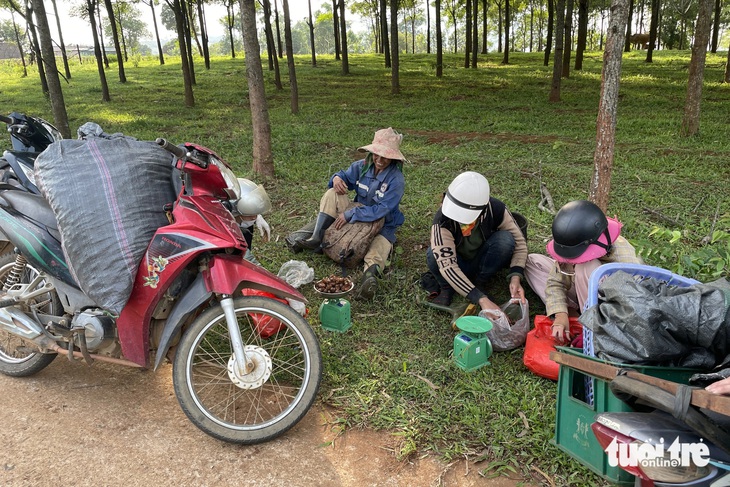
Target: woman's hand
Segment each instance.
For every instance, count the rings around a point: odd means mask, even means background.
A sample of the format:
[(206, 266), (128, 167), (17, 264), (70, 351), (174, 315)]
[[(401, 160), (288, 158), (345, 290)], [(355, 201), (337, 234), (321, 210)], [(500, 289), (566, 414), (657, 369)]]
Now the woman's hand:
[(487, 297), (483, 296), (479, 301), (478, 303), (482, 310), (496, 310), (501, 312), (501, 311), (500, 307), (493, 302)]
[(344, 225), (348, 223), (346, 219), (345, 218), (344, 213), (340, 213), (337, 217), (333, 223), (334, 228), (338, 230), (342, 228)]
[(346, 183), (338, 176), (334, 176), (333, 181), (333, 186), (332, 186), (336, 193), (342, 195), (346, 194), (348, 190)]
[(510, 295), (512, 300), (519, 300), (519, 302), (524, 304), (526, 301), (524, 290), (521, 284), (521, 280), (520, 276), (514, 275), (510, 280), (509, 288), (510, 290)]
[(723, 395), (730, 395), (730, 377), (713, 383), (706, 387), (705, 390), (714, 394)]
[(570, 343), (571, 339), (569, 325), (569, 319), (567, 313), (556, 313), (551, 329), (551, 335), (557, 342), (562, 344), (566, 343)]

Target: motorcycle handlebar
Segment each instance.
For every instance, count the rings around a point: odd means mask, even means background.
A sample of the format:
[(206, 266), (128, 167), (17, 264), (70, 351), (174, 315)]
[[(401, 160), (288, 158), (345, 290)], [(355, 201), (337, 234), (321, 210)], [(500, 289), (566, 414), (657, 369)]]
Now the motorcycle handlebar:
[(156, 143), (166, 150), (172, 153), (177, 157), (188, 161), (203, 168), (208, 168), (208, 163), (192, 155), (185, 150), (168, 142), (165, 138), (157, 138)]
[(162, 138), (157, 138), (155, 142), (159, 145), (164, 149), (170, 152), (179, 158), (183, 158), (186, 154), (185, 150), (170, 143), (166, 139)]
[(9, 125), (13, 124), (13, 119), (9, 117), (3, 116), (5, 115), (0, 115), (0, 121), (4, 122), (5, 124)]

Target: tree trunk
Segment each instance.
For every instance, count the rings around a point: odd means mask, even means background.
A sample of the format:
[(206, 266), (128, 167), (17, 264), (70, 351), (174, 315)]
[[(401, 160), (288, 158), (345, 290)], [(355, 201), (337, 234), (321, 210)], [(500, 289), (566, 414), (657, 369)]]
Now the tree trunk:
[(439, 78), (443, 76), (443, 47), (441, 25), (441, 0), (435, 0), (436, 28), (436, 42), (437, 46), (436, 59), (436, 76)]
[(554, 13), (555, 11), (554, 0), (547, 0), (548, 4), (548, 14), (547, 27), (546, 42), (544, 60), (544, 66), (548, 66), (552, 47), (552, 40), (554, 25)]
[(388, 29), (387, 12), (387, 0), (380, 0), (380, 27), (382, 39), (382, 47), (385, 59), (385, 68), (391, 68), (391, 57), (389, 39)]
[(285, 41), (288, 70), (290, 83), (291, 103), (291, 108), (292, 114), (299, 114), (298, 93), (298, 89), (293, 52), (292, 41), (291, 24), (288, 0), (283, 0), (284, 19)]
[(504, 50), (502, 64), (509, 64), (510, 38), (510, 0), (505, 0), (505, 7), (504, 30)]
[(653, 63), (653, 50), (657, 44), (659, 23), (659, 19), (661, 3), (661, 0), (652, 0), (652, 8), (650, 24), (650, 29), (649, 44), (645, 62), (649, 63)]
[[(345, 75), (349, 74), (348, 48), (347, 43), (346, 21), (345, 16), (345, 0), (339, 0), (340, 10), (340, 42), (341, 46), (342, 66), (342, 73)], [(397, 22), (396, 24), (396, 33), (397, 31)]]
[(65, 139), (71, 137), (63, 94), (57, 68), (51, 35), (43, 0), (32, 0), (43, 57), (41, 62), (46, 65), (46, 74), (52, 111), (54, 118), (54, 123)]
[[(183, 23), (183, 37), (180, 41), (184, 42), (186, 49), (185, 49), (187, 61), (186, 65), (189, 74), (191, 85), (193, 87), (196, 83), (195, 70), (192, 49), (192, 40), (191, 27), (192, 23), (191, 16), (189, 12), (188, 3), (189, 0), (179, 0), (180, 9)], [(182, 47), (181, 49), (181, 55), (182, 53)]]
[(204, 8), (203, 0), (196, 0), (197, 7), (199, 24), (203, 50), (204, 62), (206, 69), (210, 70), (210, 63), (209, 40), (206, 24), (206, 18)]
[(270, 19), (271, 13), (270, 0), (264, 0), (263, 3), (264, 15), (265, 33), (267, 40), (267, 48), (270, 70), (272, 66), (275, 74), (274, 81), (277, 91), (283, 90), (283, 86), (281, 80), (278, 58), (276, 54), (276, 46)]
[(549, 102), (561, 102), (561, 78), (563, 58), (563, 39), (565, 16), (565, 0), (557, 0), (556, 10), (555, 41), (555, 48), (553, 72), (551, 90), (549, 96)]
[(488, 52), (488, 28), (487, 30), (488, 22), (487, 24), (488, 16), (488, 11), (487, 0), (482, 0), (482, 48), (481, 53), (486, 55)]
[(71, 74), (69, 66), (67, 54), (65, 44), (63, 38), (60, 18), (57, 7), (56, 0), (52, 0), (52, 4), (54, 11), (59, 38), (59, 46), (61, 50), (63, 63), (64, 65), (65, 76), (67, 79), (71, 79)]
[(478, 33), (478, 14), (479, 10), (478, 6), (479, 0), (473, 0), (473, 16), (472, 39), (472, 48), (471, 50), (472, 54), (471, 67), (475, 69), (477, 68), (478, 58), (478, 42), (479, 38)]
[(567, 0), (567, 3), (565, 17), (565, 26), (563, 58), (562, 75), (565, 78), (569, 78), (570, 74), (570, 61), (572, 46), (572, 23), (574, 0)]
[(588, 0), (579, 0), (579, 13), (577, 45), (576, 53), (575, 70), (578, 71), (582, 70), (583, 57), (587, 42), (588, 22)]
[(470, 60), (472, 40), (472, 4), (471, 0), (466, 0), (465, 9), (465, 49), (464, 68), (470, 68)]
[(631, 52), (631, 40), (630, 40), (632, 33), (633, 12), (634, 8), (634, 0), (630, 0), (629, 2), (628, 17), (626, 31), (626, 35), (624, 49), (625, 52)]
[(253, 140), (253, 172), (266, 177), (274, 177), (274, 166), (271, 145), (271, 129), (266, 98), (263, 73), (260, 55), (260, 48), (257, 36), (255, 0), (240, 0), (240, 5), (245, 56), (246, 74), (249, 91), (249, 100), (252, 120)]
[(713, 0), (699, 0), (699, 6), (694, 35), (694, 40), (689, 68), (689, 76), (687, 94), (685, 105), (684, 115), (680, 132), (684, 136), (694, 136), (699, 132), (700, 118), (700, 107), (702, 95), (705, 61), (712, 20)]
[(230, 0), (230, 3), (226, 2), (226, 6), (228, 14), (227, 24), (228, 30), (231, 53), (232, 59), (235, 59), (236, 55), (235, 51), (234, 32), (233, 28), (235, 20), (235, 15), (233, 5), (234, 0)]
[(332, 0), (333, 10), (333, 29), (335, 44), (335, 60), (341, 60), (340, 51), (340, 30), (339, 13), (339, 9), (337, 0)]
[(188, 47), (185, 36), (185, 14), (183, 8), (183, 2), (186, 0), (166, 0), (168, 4), (173, 12), (175, 17), (178, 40), (180, 50), (181, 66), (184, 84), (184, 93), (185, 105), (188, 107), (194, 107), (193, 83), (189, 64)]
[(314, 32), (314, 27), (312, 17), (311, 0), (308, 0), (309, 13), (308, 22), (309, 31), (310, 39), (310, 44), (312, 60), (312, 66), (316, 67), (315, 41)]
[(96, 6), (97, 24), (97, 33), (100, 45), (101, 50), (101, 54), (103, 58), (104, 65), (107, 70), (110, 66), (109, 60), (106, 52), (103, 35), (102, 28), (101, 12), (101, 8), (97, 0)]
[(728, 48), (728, 52), (725, 69), (724, 74), (724, 82), (726, 83), (730, 83), (730, 45)]
[(276, 0), (274, 0), (274, 22), (276, 29), (276, 35), (278, 51), (278, 57), (283, 59), (283, 49), (281, 36), (278, 9)]
[(23, 68), (23, 76), (24, 78), (28, 76), (27, 72), (27, 68), (26, 64), (24, 51), (20, 37), (19, 30), (15, 20), (13, 11), (11, 9), (11, 16), (16, 42), (21, 60)]
[(399, 76), (399, 51), (398, 28), (398, 2), (391, 0), (390, 7), (391, 41), (391, 92), (394, 96), (400, 93)]
[(715, 0), (714, 20), (713, 25), (713, 30), (711, 44), (711, 52), (716, 54), (719, 40), (719, 36), (721, 15), (721, 0)]
[(154, 0), (150, 0), (150, 5), (151, 9), (156, 41), (158, 49), (159, 62), (161, 66), (165, 64), (163, 51), (160, 38), (159, 33), (154, 6)]
[(116, 18), (119, 28), (119, 37), (125, 62), (128, 62), (128, 54), (126, 45), (126, 41), (124, 35), (123, 21), (119, 6), (117, 3), (117, 9)]
[(596, 148), (594, 155), (594, 169), (589, 190), (589, 199), (605, 212), (607, 208), (611, 183), (611, 175), (614, 156), (616, 123), (623, 48), (624, 44), (629, 0), (613, 0), (604, 55), (602, 75), (601, 92), (596, 125), (597, 129)]
[(112, 34), (112, 38), (117, 58), (119, 77), (120, 83), (126, 83), (126, 76), (124, 68), (124, 62), (123, 53), (119, 41), (119, 37), (116, 18), (111, 0), (104, 0), (104, 2), (110, 24)]
[(430, 8), (430, 1), (426, 0), (426, 18), (427, 40), (427, 54), (431, 54), (431, 31)]
[(98, 27), (96, 23), (96, 10), (99, 8), (97, 0), (86, 0), (86, 8), (89, 15), (89, 19), (92, 31), (92, 36), (94, 47), (94, 51), (97, 64), (97, 69), (99, 74), (102, 93), (102, 102), (110, 102), (110, 95), (107, 80), (105, 75), (105, 71), (98, 32)]
[(49, 95), (49, 88), (45, 72), (45, 68), (42, 59), (41, 47), (37, 30), (36, 23), (33, 19), (33, 9), (31, 6), (30, 2), (27, 3), (26, 12), (27, 28), (30, 35), (31, 48), (37, 62), (38, 72), (41, 84), (43, 94), (47, 96)]

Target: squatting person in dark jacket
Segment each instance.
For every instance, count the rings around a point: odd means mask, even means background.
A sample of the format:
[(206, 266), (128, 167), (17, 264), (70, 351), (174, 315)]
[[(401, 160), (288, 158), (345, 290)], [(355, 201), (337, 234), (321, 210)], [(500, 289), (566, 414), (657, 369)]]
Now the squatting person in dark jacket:
[(456, 291), (483, 310), (500, 308), (486, 296), (483, 290), (488, 281), (500, 270), (509, 267), (508, 281), (511, 298), (524, 302), (525, 298), (521, 282), (527, 255), (527, 244), (524, 236), (512, 215), (503, 202), (490, 196), (489, 181), (480, 173), (468, 171), (457, 176), (449, 186), (431, 227), (430, 244), (427, 254), (427, 265), (440, 287), (440, 292), (431, 299), (434, 304), (449, 306)]
[[(303, 248), (316, 251), (320, 248), (325, 230), (331, 226), (340, 230), (346, 223), (365, 222), (373, 222), (384, 218), (384, 225), (378, 235), (372, 241), (364, 258), (364, 272), (358, 287), (355, 292), (356, 297), (366, 299), (372, 298), (377, 288), (377, 280), (385, 266), (396, 239), (396, 229), (404, 223), (405, 218), (399, 207), (405, 188), (405, 180), (402, 171), (402, 163), (405, 158), (399, 149), (403, 137), (391, 128), (376, 131), (372, 144), (361, 147), (357, 150), (369, 153), (364, 159), (352, 163), (349, 167), (334, 174), (328, 184), (329, 188), (320, 200), (320, 208), (313, 233), (310, 238), (297, 240), (294, 244), (294, 249)], [(347, 194), (351, 189), (355, 191), (354, 202), (362, 205), (353, 207)]]

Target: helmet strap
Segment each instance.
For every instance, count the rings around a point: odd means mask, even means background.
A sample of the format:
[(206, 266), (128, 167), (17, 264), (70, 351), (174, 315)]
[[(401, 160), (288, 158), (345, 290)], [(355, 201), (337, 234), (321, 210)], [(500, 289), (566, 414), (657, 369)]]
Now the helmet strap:
[(605, 230), (604, 228), (603, 234), (606, 238), (607, 242), (607, 244), (605, 244), (601, 242), (597, 239), (593, 242), (591, 243), (605, 249), (608, 254), (611, 251), (613, 246), (613, 242), (611, 240), (610, 234), (607, 226)]

